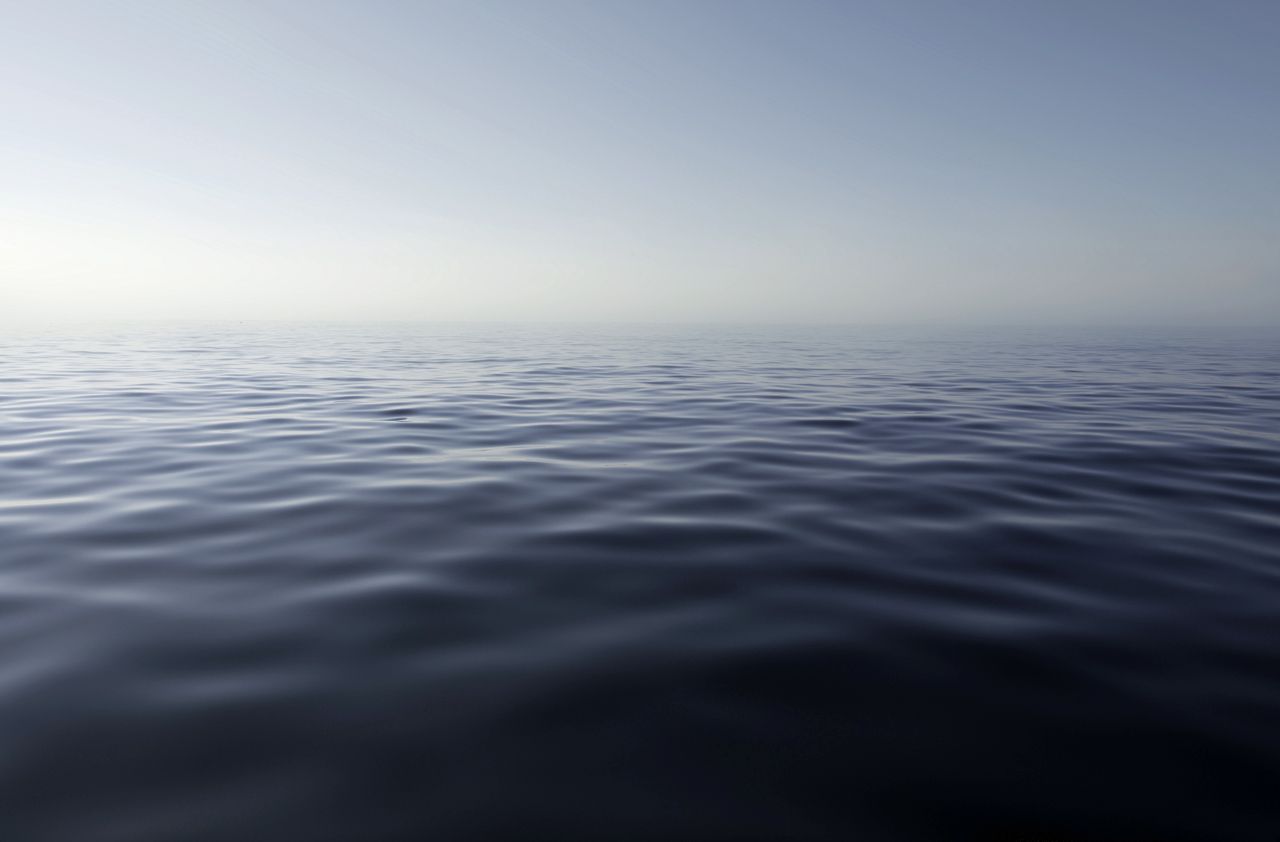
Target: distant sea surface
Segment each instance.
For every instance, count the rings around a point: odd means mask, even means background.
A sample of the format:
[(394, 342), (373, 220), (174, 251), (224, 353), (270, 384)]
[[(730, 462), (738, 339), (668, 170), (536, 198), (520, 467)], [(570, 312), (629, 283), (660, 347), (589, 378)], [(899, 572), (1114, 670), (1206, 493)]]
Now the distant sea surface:
[(1280, 840), (1280, 334), (1265, 331), (965, 330), (177, 324), (0, 329), (0, 838), (9, 842), (333, 842), (535, 840)]

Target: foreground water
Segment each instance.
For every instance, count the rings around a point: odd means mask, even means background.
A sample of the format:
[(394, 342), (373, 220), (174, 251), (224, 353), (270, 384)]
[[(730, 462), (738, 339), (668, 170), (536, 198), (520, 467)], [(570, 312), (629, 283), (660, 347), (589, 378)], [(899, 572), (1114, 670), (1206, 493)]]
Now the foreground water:
[(0, 838), (22, 842), (509, 840), (1109, 839), (1268, 840), (1280, 838), (1280, 338), (1261, 332), (759, 330), (175, 325), (10, 330), (0, 338)]

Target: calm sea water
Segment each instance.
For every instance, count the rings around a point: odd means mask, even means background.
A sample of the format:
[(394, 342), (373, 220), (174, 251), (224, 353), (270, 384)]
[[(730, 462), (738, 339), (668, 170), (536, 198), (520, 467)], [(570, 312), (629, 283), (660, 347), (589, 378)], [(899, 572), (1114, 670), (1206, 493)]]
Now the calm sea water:
[(0, 838), (14, 842), (333, 842), (396, 840), (1277, 840), (1280, 836), (1280, 335), (1265, 332), (961, 331), (174, 325), (14, 330), (0, 337)]

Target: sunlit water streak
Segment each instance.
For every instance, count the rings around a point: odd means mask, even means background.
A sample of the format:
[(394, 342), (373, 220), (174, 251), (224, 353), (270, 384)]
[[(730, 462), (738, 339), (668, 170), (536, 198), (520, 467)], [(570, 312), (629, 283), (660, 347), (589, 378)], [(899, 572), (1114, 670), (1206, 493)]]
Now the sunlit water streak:
[(6, 330), (0, 347), (0, 839), (37, 842), (613, 839), (1059, 839), (1272, 840), (1280, 837), (1280, 339), (1266, 332), (964, 331), (175, 325)]

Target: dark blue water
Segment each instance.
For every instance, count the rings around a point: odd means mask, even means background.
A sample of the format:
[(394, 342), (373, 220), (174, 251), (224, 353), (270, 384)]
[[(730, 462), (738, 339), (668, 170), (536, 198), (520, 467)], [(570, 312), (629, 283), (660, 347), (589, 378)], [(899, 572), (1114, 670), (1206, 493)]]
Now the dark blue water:
[(0, 344), (0, 838), (9, 842), (329, 842), (397, 840), (1267, 840), (1280, 839), (1280, 336), (1263, 332), (971, 331), (270, 326), (239, 325), (8, 330)]

